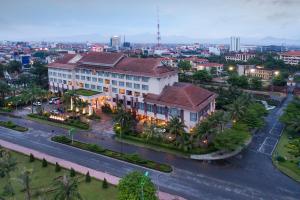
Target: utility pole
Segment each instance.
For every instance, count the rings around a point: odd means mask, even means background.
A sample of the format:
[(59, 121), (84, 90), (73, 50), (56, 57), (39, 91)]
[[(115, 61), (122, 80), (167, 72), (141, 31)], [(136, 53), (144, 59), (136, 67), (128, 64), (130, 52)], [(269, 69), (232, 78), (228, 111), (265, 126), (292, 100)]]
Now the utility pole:
[(159, 13), (159, 8), (157, 5), (157, 48), (161, 47), (160, 46), (161, 37), (160, 34), (160, 28)]

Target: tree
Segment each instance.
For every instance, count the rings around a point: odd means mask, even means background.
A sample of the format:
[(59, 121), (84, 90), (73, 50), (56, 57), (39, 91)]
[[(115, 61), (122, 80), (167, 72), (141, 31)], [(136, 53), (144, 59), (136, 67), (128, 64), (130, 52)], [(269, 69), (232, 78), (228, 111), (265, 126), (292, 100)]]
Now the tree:
[(248, 78), (245, 76), (244, 75), (240, 76), (239, 76), (235, 73), (232, 74), (231, 73), (227, 81), (230, 85), (239, 87), (244, 88), (248, 88), (249, 86)]
[(206, 70), (200, 70), (196, 71), (193, 75), (193, 79), (196, 80), (197, 80), (201, 82), (210, 82), (212, 79), (212, 77), (210, 73)]
[(118, 107), (117, 110), (116, 116), (114, 118), (115, 123), (116, 127), (116, 132), (119, 134), (123, 134), (121, 133), (127, 134), (132, 131), (132, 127), (133, 127), (134, 120), (130, 112), (128, 112), (121, 106), (122, 107)]
[(12, 171), (16, 170), (17, 163), (16, 159), (15, 159), (11, 156), (10, 152), (6, 150), (2, 150), (1, 152), (0, 161), (0, 174), (3, 174), (6, 179), (6, 184), (4, 187), (4, 192), (2, 192), (6, 195), (13, 196), (15, 193), (11, 183), (11, 179), (10, 174)]
[(30, 187), (31, 180), (30, 176), (32, 172), (31, 170), (25, 169), (24, 169), (19, 176), (18, 179), (17, 179), (22, 186), (23, 187), (23, 191), (25, 191), (25, 200), (30, 200), (31, 198), (31, 185)]
[(232, 104), (228, 105), (227, 108), (230, 113), (231, 119), (235, 121), (237, 121), (241, 119), (245, 114), (247, 110), (247, 106), (252, 102), (251, 98), (247, 95), (243, 95), (241, 96), (235, 100), (234, 100)]
[(61, 167), (56, 161), (55, 168), (55, 172), (60, 172), (61, 171)]
[(48, 83), (48, 68), (43, 64), (39, 62), (34, 62), (33, 66), (32, 64), (31, 72), (34, 76), (35, 77), (34, 80), (36, 85), (43, 86), (41, 87), (47, 89)]
[(158, 198), (156, 195), (156, 190), (155, 186), (151, 181), (151, 179), (140, 172), (136, 171), (128, 174), (120, 180), (118, 187), (118, 200), (138, 200), (142, 199), (149, 200), (158, 200)]
[(186, 126), (185, 125), (180, 119), (181, 118), (175, 117), (171, 117), (171, 118), (168, 122), (166, 127), (169, 133), (175, 135), (176, 137), (177, 138), (183, 135), (185, 131), (186, 130), (184, 130)]
[(250, 134), (246, 131), (237, 130), (232, 128), (230, 129), (226, 129), (223, 133), (217, 134), (213, 142), (215, 147), (216, 148), (220, 150), (231, 151), (233, 151), (240, 147), (242, 147), (245, 143), (245, 142), (250, 136)]
[(272, 84), (275, 86), (285, 86), (287, 82), (286, 81), (282, 76), (283, 75), (278, 75), (274, 77), (272, 81)]
[(257, 77), (254, 77), (250, 79), (250, 87), (253, 89), (260, 90), (262, 87), (262, 83), (261, 78)]
[(295, 98), (287, 107), (285, 110), (284, 114), (280, 117), (281, 122), (285, 123), (287, 127), (286, 126), (286, 130), (290, 133), (294, 134), (296, 133), (300, 133), (300, 99)]
[(70, 170), (70, 177), (75, 177), (76, 175), (76, 173), (74, 169), (72, 167)]
[(181, 69), (185, 74), (185, 72), (190, 70), (192, 66), (191, 65), (189, 61), (184, 60), (180, 60), (178, 64), (178, 68)]
[(5, 99), (6, 95), (10, 93), (10, 86), (5, 82), (0, 80), (0, 88), (1, 100), (0, 105), (3, 106), (4, 106)]
[(30, 162), (34, 162), (35, 160), (35, 158), (33, 154), (31, 153), (30, 152), (29, 161)]
[(57, 178), (55, 182), (54, 183), (56, 195), (55, 193), (54, 198), (56, 200), (81, 200), (83, 199), (80, 194), (79, 191), (78, 187), (78, 183), (76, 179), (72, 179), (65, 175), (62, 178), (58, 179)]
[(22, 69), (22, 64), (20, 62), (16, 61), (11, 61), (8, 63), (7, 70), (7, 71), (11, 73), (16, 73), (14, 72), (20, 73)]
[(42, 167), (47, 167), (48, 165), (48, 163), (46, 159), (44, 158), (43, 157), (42, 163)]
[(91, 183), (91, 177), (89, 173), (89, 170), (86, 174), (85, 178), (85, 182), (89, 183), (90, 181)]
[(105, 177), (102, 183), (102, 187), (103, 189), (107, 189), (108, 187), (108, 183)]
[(31, 104), (31, 110), (33, 114), (33, 104), (36, 100), (41, 99), (46, 96), (47, 92), (47, 91), (42, 89), (39, 87), (35, 85), (32, 85), (32, 86), (28, 88), (23, 92), (24, 98), (28, 103), (28, 100)]
[(149, 122), (151, 123), (146, 123), (146, 125), (144, 127), (143, 134), (146, 138), (148, 140), (152, 138), (160, 138), (162, 135), (157, 126), (155, 123)]

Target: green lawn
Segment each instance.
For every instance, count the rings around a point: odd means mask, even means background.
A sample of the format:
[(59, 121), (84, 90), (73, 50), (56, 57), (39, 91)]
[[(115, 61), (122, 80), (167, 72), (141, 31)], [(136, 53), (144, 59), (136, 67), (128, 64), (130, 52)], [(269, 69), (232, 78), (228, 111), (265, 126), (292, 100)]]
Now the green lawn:
[[(69, 171), (62, 169), (61, 172), (55, 172), (55, 166), (48, 164), (47, 168), (43, 168), (40, 160), (36, 160), (32, 163), (29, 162), (29, 157), (12, 151), (12, 156), (17, 159), (18, 164), (17, 165), (17, 169), (11, 174), (13, 186), (15, 190), (16, 194), (13, 198), (6, 198), (9, 200), (15, 200), (24, 199), (24, 194), (21, 190), (21, 186), (16, 179), (21, 170), (25, 168), (28, 169), (32, 169), (32, 173), (31, 178), (32, 181), (31, 188), (39, 189), (40, 188), (49, 188), (53, 182), (54, 179), (65, 174), (69, 175)], [(109, 185), (109, 189), (102, 189), (102, 182), (93, 178), (89, 184), (84, 181), (85, 176), (77, 174), (76, 176), (80, 182), (79, 185), (79, 189), (80, 193), (85, 200), (90, 200), (94, 199), (101, 200), (115, 200), (116, 196), (117, 190), (115, 186)], [(6, 178), (0, 178), (0, 196), (2, 196), (3, 187), (6, 181)], [(53, 192), (47, 193), (46, 194), (47, 199), (53, 199)], [(38, 199), (36, 196), (32, 199)]]
[[(285, 132), (284, 132), (280, 139), (275, 151), (274, 152), (272, 158), (274, 165), (281, 171), (288, 176), (295, 180), (300, 182), (300, 169), (297, 165), (300, 161), (300, 157), (296, 158), (288, 152), (288, 148), (286, 146), (288, 143), (290, 139), (288, 138), (288, 134)], [(285, 158), (287, 160), (279, 163), (276, 159), (277, 156), (281, 156)]]
[(76, 94), (84, 96), (92, 96), (98, 94), (100, 94), (100, 92), (90, 90), (82, 89), (78, 89), (74, 92), (76, 92)]

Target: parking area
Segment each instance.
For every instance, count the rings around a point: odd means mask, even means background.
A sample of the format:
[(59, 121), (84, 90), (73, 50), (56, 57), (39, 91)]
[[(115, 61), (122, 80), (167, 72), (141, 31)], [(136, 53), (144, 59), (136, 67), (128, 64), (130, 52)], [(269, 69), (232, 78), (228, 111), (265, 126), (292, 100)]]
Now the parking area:
[(278, 139), (271, 137), (266, 137), (264, 141), (258, 150), (258, 152), (260, 152), (267, 155), (272, 155), (273, 152), (277, 144), (278, 140)]

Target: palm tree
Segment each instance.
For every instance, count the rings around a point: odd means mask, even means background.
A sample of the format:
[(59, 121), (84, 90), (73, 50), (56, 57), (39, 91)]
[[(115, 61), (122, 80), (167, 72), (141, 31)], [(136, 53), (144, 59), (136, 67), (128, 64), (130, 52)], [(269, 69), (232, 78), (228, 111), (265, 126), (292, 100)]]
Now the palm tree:
[(231, 118), (233, 121), (237, 121), (241, 119), (244, 115), (246, 111), (249, 104), (248, 99), (242, 96), (233, 101), (233, 103), (228, 106), (227, 107), (228, 111), (230, 112)]
[(152, 138), (156, 138), (154, 137), (159, 138), (160, 136), (160, 132), (159, 132), (155, 123), (149, 122), (151, 123), (147, 123), (144, 128), (143, 133), (146, 137), (147, 141), (148, 140)]
[(37, 99), (41, 99), (46, 96), (47, 93), (48, 92), (35, 85), (32, 85), (32, 86), (26, 89), (23, 94), (24, 94), (25, 100), (26, 98), (28, 103), (28, 100), (31, 104), (31, 110), (33, 114), (33, 105), (34, 101), (39, 100)]
[(27, 169), (24, 169), (19, 176), (17, 180), (19, 181), (22, 186), (24, 191), (25, 191), (25, 200), (31, 200), (31, 189), (30, 185), (31, 181), (30, 174), (31, 176), (32, 171)]
[(218, 126), (219, 132), (223, 132), (225, 127), (229, 120), (229, 113), (228, 113), (224, 111), (218, 111), (216, 112), (212, 115), (212, 119), (213, 118), (215, 124)]
[(72, 179), (65, 175), (61, 178), (57, 179), (54, 183), (54, 184), (56, 187), (56, 193), (54, 197), (55, 200), (79, 200), (83, 199), (80, 194), (79, 191), (78, 187), (78, 183), (76, 179)]
[(10, 93), (10, 89), (11, 90), (9, 85), (5, 82), (4, 81), (0, 81), (0, 92), (2, 101), (1, 102), (2, 107), (4, 104), (6, 95)]
[(184, 130), (186, 126), (185, 125), (178, 117), (171, 117), (170, 121), (168, 122), (166, 127), (170, 134), (171, 134), (175, 135), (176, 139), (177, 140), (181, 138), (179, 137), (182, 137), (185, 132), (185, 130)]

